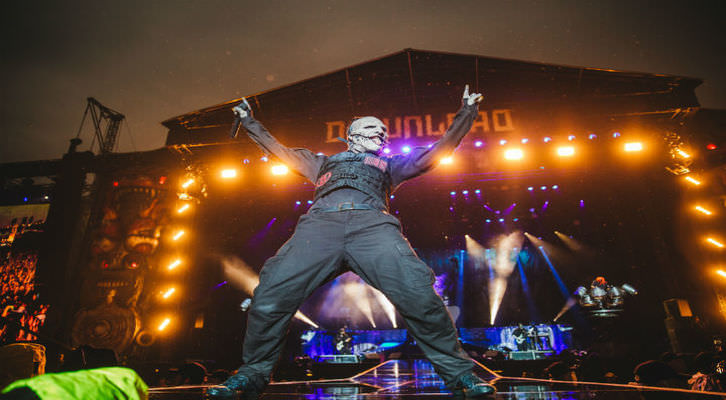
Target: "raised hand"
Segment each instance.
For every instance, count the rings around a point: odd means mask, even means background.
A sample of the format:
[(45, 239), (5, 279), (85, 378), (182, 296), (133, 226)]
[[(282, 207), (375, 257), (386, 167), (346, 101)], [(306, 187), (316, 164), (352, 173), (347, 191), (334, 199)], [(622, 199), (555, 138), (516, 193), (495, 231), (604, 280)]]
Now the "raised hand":
[(252, 114), (251, 108), (249, 104), (245, 98), (243, 98), (241, 103), (236, 106), (232, 109), (235, 114), (241, 119), (247, 117), (247, 116)]
[(483, 99), (483, 95), (479, 93), (475, 93), (469, 94), (469, 85), (467, 84), (464, 91), (462, 100), (465, 105), (473, 105), (473, 104), (481, 102)]

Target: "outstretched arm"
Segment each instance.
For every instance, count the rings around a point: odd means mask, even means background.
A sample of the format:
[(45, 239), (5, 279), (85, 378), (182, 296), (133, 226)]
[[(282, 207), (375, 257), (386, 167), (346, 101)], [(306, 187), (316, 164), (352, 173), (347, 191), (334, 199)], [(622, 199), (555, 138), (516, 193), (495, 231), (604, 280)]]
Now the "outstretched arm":
[(267, 154), (272, 154), (290, 168), (312, 181), (316, 179), (318, 171), (324, 160), (324, 156), (318, 156), (308, 149), (300, 148), (289, 148), (280, 143), (277, 139), (273, 137), (261, 123), (253, 118), (251, 108), (245, 98), (241, 103), (232, 109), (237, 116), (246, 130), (249, 137)]
[(419, 175), (431, 169), (444, 157), (453, 153), (464, 137), (470, 130), (474, 120), (478, 114), (478, 104), (482, 101), (483, 97), (481, 93), (469, 93), (469, 86), (466, 85), (462, 99), (462, 105), (455, 116), (451, 124), (444, 135), (435, 143), (429, 148), (417, 148), (410, 155), (402, 157), (402, 164), (393, 171), (394, 184), (398, 184), (406, 180)]

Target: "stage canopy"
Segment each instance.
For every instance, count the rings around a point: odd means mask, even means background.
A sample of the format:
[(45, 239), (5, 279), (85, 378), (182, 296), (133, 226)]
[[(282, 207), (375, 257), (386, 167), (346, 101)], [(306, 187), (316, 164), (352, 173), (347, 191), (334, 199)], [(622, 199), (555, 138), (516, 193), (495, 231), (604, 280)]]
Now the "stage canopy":
[[(667, 118), (700, 107), (693, 90), (703, 82), (698, 79), (676, 76), (557, 65), (460, 54), (408, 49), (399, 52), (278, 88), (247, 96), (256, 117), (286, 146), (306, 147), (329, 154), (344, 149), (335, 137), (342, 136), (348, 123), (355, 116), (375, 115), (388, 124), (393, 147), (404, 141), (413, 145), (429, 143), (441, 135), (459, 104), (464, 85), (469, 84), (473, 92), (481, 92), (485, 96), (480, 115), (466, 140), (497, 140), (528, 135), (566, 135), (596, 129), (622, 129), (622, 120), (635, 116), (643, 118)], [(168, 128), (167, 145), (211, 144), (228, 141), (234, 116), (231, 110), (241, 99), (235, 99), (172, 118), (162, 122)]]

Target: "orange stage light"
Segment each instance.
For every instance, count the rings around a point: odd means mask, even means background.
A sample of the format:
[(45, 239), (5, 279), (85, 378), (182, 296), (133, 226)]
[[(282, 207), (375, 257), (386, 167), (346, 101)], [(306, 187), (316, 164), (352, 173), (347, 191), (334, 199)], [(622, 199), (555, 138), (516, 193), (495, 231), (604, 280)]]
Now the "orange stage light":
[(223, 169), (221, 172), (221, 177), (225, 179), (229, 179), (237, 177), (237, 170), (235, 169)]
[(185, 232), (184, 230), (180, 230), (176, 232), (172, 238), (173, 241), (179, 240), (183, 235), (184, 237)]
[(182, 261), (179, 259), (178, 259), (174, 261), (167, 267), (168, 270), (172, 270), (181, 265)]
[(573, 146), (562, 146), (557, 149), (557, 152), (558, 156), (569, 157), (569, 156), (573, 156), (575, 154), (575, 150)]
[(162, 331), (166, 329), (166, 328), (170, 323), (171, 322), (169, 318), (165, 318), (160, 324), (157, 329), (160, 331)]
[(694, 208), (698, 211), (706, 215), (712, 215), (713, 213), (711, 211), (700, 206), (695, 206)]
[(691, 157), (690, 154), (689, 154), (681, 149), (676, 149), (676, 153), (683, 158), (689, 158)]
[(508, 160), (521, 160), (524, 156), (524, 152), (520, 149), (514, 148), (512, 149), (507, 149), (504, 154), (504, 158)]
[(687, 175), (684, 179), (689, 182), (697, 186), (701, 184), (701, 181), (698, 180), (692, 177), (688, 176)]
[(643, 149), (643, 144), (640, 142), (629, 142), (624, 144), (624, 151), (629, 152), (635, 152), (642, 151)]
[(289, 171), (288, 167), (284, 165), (280, 164), (271, 167), (271, 173), (274, 175), (284, 175), (288, 173)]

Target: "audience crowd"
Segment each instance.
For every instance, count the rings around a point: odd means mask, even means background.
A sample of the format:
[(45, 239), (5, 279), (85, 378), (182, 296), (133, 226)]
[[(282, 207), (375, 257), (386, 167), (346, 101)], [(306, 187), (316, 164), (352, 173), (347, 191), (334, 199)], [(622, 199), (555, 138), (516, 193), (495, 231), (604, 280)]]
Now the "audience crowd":
[(582, 351), (572, 351), (564, 352), (555, 360), (540, 372), (534, 371), (524, 371), (523, 376), (565, 381), (612, 383), (624, 383), (636, 386), (647, 386), (720, 392), (726, 391), (726, 353), (721, 349), (716, 349), (695, 354), (690, 353), (680, 354), (665, 352), (660, 357), (638, 363), (633, 367), (634, 362), (607, 358), (595, 353), (589, 353)]
[[(8, 252), (0, 255), (0, 317), (0, 343), (8, 343), (16, 341), (37, 340), (33, 332), (37, 332), (44, 322), (48, 308), (47, 304), (41, 304), (35, 285), (35, 279), (37, 259), (37, 254), (31, 253), (17, 253)], [(21, 325), (25, 329), (20, 329)]]

